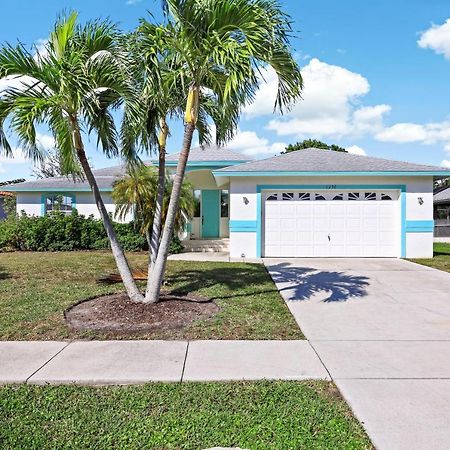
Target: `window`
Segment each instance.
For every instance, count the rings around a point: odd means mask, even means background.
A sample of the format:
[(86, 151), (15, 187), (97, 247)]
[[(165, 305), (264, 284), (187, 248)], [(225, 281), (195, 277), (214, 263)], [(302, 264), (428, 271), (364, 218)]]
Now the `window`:
[(199, 218), (201, 215), (201, 190), (194, 190), (194, 216), (195, 218)]
[(364, 195), (364, 199), (367, 200), (376, 200), (376, 193), (374, 192), (366, 192)]
[(381, 200), (392, 200), (392, 197), (390, 195), (383, 193), (381, 195)]
[(287, 200), (285, 201), (292, 200), (294, 199), (294, 193), (283, 192), (282, 195), (282, 200)]
[(344, 194), (342, 193), (335, 195), (332, 200), (343, 200), (344, 198)]
[(309, 201), (310, 199), (310, 193), (300, 193), (299, 195), (299, 199), (303, 201)]
[(229, 216), (229, 194), (228, 190), (222, 190), (221, 193), (221, 217), (224, 218), (228, 218)]
[(348, 200), (352, 201), (359, 200), (359, 193), (357, 192), (349, 192), (348, 195)]
[(325, 200), (325, 197), (323, 195), (316, 193), (315, 196), (315, 200)]
[(73, 207), (73, 201), (72, 197), (69, 197), (62, 194), (57, 194), (53, 195), (45, 196), (45, 212), (46, 214), (54, 212), (61, 212), (65, 214), (71, 214)]
[(267, 198), (268, 201), (271, 201), (278, 200), (278, 194), (276, 193), (269, 195)]

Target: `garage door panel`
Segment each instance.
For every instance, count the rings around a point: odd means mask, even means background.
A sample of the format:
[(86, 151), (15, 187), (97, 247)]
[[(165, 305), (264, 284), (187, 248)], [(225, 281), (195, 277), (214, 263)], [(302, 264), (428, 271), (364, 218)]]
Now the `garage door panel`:
[(308, 218), (301, 217), (296, 219), (296, 225), (297, 229), (311, 230), (313, 227), (313, 221), (312, 217)]
[(328, 217), (314, 217), (313, 222), (314, 229), (321, 232), (328, 232), (330, 228), (330, 218)]
[(292, 231), (284, 231), (280, 233), (280, 242), (283, 244), (287, 243), (291, 244), (296, 242), (296, 231), (294, 230)]
[[(271, 200), (265, 202), (263, 210), (264, 220), (264, 255), (276, 257), (359, 257), (368, 256), (391, 257), (398, 256), (400, 244), (400, 220), (398, 194), (394, 192), (385, 193), (383, 201), (380, 191), (352, 193), (337, 191), (311, 192), (288, 191), (285, 195), (270, 193)], [(386, 199), (387, 194), (394, 200)]]

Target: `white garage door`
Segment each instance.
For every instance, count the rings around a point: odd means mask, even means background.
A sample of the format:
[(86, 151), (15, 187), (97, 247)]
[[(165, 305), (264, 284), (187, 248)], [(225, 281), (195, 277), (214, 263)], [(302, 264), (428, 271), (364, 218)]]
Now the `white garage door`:
[(399, 195), (398, 191), (340, 191), (336, 190), (318, 191), (287, 191), (268, 191), (264, 193), (264, 210), (263, 255), (269, 257), (397, 257), (400, 253), (400, 220)]

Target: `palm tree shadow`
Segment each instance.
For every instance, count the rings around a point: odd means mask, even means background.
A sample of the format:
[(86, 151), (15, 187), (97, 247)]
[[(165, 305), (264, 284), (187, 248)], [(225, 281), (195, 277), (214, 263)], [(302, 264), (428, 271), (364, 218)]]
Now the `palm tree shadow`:
[(0, 281), (3, 280), (11, 278), (11, 276), (8, 272), (4, 270), (4, 268), (0, 266)]
[(316, 293), (331, 293), (322, 301), (327, 302), (341, 302), (353, 298), (363, 297), (367, 295), (366, 287), (370, 284), (367, 277), (350, 275), (343, 272), (319, 270), (308, 267), (293, 267), (284, 263), (269, 267), (270, 274), (273, 280), (279, 286), (271, 288), (267, 283), (267, 272), (256, 265), (247, 265), (247, 267), (231, 266), (226, 268), (220, 267), (202, 270), (196, 269), (183, 270), (170, 275), (166, 279), (168, 286), (173, 286), (171, 292), (176, 295), (187, 295), (195, 291), (211, 288), (216, 295), (209, 297), (213, 300), (241, 297), (257, 294), (273, 293), (278, 291), (288, 300), (308, 300)]
[(303, 267), (293, 267), (286, 263), (282, 263), (270, 267), (269, 271), (274, 282), (280, 285), (279, 290), (283, 295), (286, 300), (297, 301), (309, 300), (312, 296), (318, 293), (324, 293), (329, 294), (322, 302), (341, 302), (346, 301), (352, 298), (360, 298), (368, 295), (366, 288), (369, 284), (369, 277), (352, 275), (343, 272), (319, 270), (318, 269)]

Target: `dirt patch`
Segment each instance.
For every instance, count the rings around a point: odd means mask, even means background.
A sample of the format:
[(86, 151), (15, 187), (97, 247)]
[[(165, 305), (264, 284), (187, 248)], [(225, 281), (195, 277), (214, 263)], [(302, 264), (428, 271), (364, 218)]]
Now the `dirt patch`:
[(121, 336), (173, 332), (180, 332), (197, 320), (203, 320), (211, 318), (219, 311), (219, 307), (213, 302), (208, 299), (197, 297), (186, 298), (163, 295), (160, 302), (156, 304), (144, 304), (131, 301), (125, 294), (115, 294), (84, 301), (73, 306), (65, 312), (65, 319), (70, 329), (78, 331), (94, 331), (106, 333), (115, 336)]

